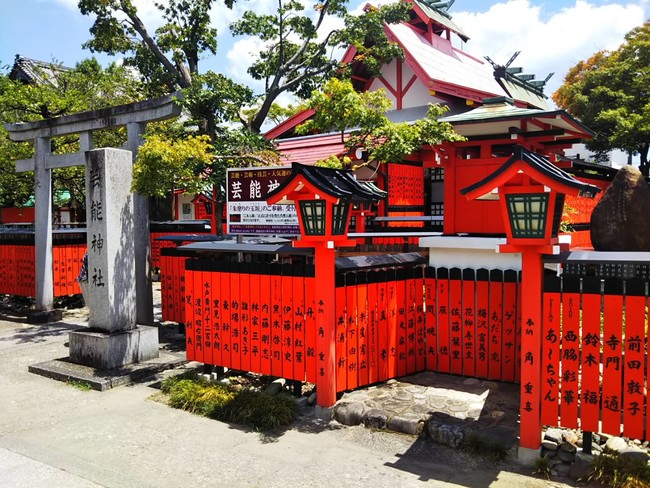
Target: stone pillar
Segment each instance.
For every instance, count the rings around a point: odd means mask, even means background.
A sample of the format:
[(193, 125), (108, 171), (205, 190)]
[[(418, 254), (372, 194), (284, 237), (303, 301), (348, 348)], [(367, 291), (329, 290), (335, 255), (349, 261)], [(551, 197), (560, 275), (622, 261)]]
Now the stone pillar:
[(158, 357), (158, 337), (156, 328), (136, 325), (135, 269), (134, 218), (133, 196), (131, 192), (132, 172), (132, 159), (130, 151), (106, 148), (86, 152), (86, 201), (88, 256), (88, 305), (90, 310), (89, 323), (90, 332), (70, 332), (70, 359), (74, 362), (102, 369), (109, 369)]
[[(132, 235), (135, 246), (135, 276), (136, 298), (136, 309), (137, 323), (145, 325), (150, 325), (154, 324), (152, 283), (151, 274), (151, 252), (149, 224), (149, 205), (147, 196), (134, 193), (133, 197), (134, 207), (134, 217), (135, 227)], [(133, 122), (127, 124), (127, 140), (126, 147), (132, 154), (132, 163), (134, 164), (138, 149), (143, 142), (142, 134), (144, 134), (146, 124)]]
[(50, 137), (37, 137), (34, 142), (35, 148), (35, 245), (35, 278), (36, 282), (35, 297), (35, 310), (29, 313), (27, 318), (29, 322), (38, 323), (55, 321), (62, 319), (62, 312), (53, 309), (53, 269), (52, 246), (52, 192), (51, 169), (46, 168), (46, 161), (50, 153)]

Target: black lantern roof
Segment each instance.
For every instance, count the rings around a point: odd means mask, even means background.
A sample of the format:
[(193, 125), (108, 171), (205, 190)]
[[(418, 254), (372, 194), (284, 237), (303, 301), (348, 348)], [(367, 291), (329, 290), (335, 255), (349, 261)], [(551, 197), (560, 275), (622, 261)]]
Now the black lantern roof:
[(523, 162), (532, 169), (530, 177), (536, 172), (552, 180), (566, 189), (572, 189), (580, 196), (594, 198), (596, 194), (602, 190), (597, 186), (582, 182), (550, 162), (547, 158), (526, 149), (520, 146), (515, 146), (513, 155), (501, 166), (495, 171), (480, 181), (472, 185), (460, 190), (461, 194), (465, 195), (474, 191), (482, 187), (488, 187), (492, 181), (509, 172), (516, 163)]
[(284, 192), (295, 190), (294, 185), (297, 178), (302, 177), (309, 183), (324, 193), (338, 199), (350, 201), (356, 203), (368, 203), (383, 199), (387, 196), (387, 192), (383, 191), (370, 182), (357, 181), (351, 171), (304, 165), (294, 162), (292, 166), (292, 175), (279, 186), (267, 194), (267, 200)]

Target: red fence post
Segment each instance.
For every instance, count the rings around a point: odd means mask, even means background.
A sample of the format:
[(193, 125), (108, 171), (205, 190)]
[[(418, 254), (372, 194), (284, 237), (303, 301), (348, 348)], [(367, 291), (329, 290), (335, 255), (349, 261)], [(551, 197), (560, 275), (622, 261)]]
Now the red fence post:
[(541, 255), (536, 249), (524, 249), (522, 253), (522, 282), (521, 286), (522, 298), (522, 337), (521, 341), (522, 349), (520, 415), (520, 448), (529, 449), (537, 451), (541, 448), (541, 435), (542, 431), (541, 414), (542, 386), (541, 382), (542, 306), (542, 281), (543, 271)]
[(322, 407), (331, 407), (336, 401), (336, 341), (335, 318), (335, 250), (328, 247), (328, 242), (314, 242), (315, 252), (315, 283), (318, 287), (316, 310), (316, 324), (317, 336), (316, 340), (317, 370), (316, 386), (317, 390), (317, 404)]

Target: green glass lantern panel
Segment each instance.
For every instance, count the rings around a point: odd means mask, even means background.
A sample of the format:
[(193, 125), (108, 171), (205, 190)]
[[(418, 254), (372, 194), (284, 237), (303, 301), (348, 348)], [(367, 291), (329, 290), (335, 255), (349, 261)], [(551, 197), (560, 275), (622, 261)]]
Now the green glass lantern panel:
[(549, 193), (534, 193), (530, 194), (507, 194), (506, 198), (508, 214), (512, 231), (512, 238), (544, 238), (546, 229), (549, 198)]
[(314, 236), (321, 235), (325, 235), (326, 207), (326, 202), (323, 200), (305, 200), (297, 202), (300, 210), (304, 228), (303, 230), (305, 235), (310, 235)]
[(332, 234), (333, 235), (341, 235), (345, 234), (346, 230), (350, 205), (346, 202), (341, 202), (333, 206)]

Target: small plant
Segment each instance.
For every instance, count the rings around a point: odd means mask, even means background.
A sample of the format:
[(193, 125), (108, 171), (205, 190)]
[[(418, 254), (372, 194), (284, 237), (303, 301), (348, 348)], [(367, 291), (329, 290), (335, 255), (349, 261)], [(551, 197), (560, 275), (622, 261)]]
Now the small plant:
[(552, 464), (551, 459), (547, 456), (543, 456), (535, 460), (534, 464), (534, 468), (533, 474), (539, 475), (543, 477), (548, 480), (551, 478), (552, 472)]
[(650, 467), (646, 460), (624, 458), (619, 455), (609, 454), (603, 454), (595, 458), (593, 473), (589, 476), (589, 480), (596, 480), (605, 485), (614, 488), (645, 488), (650, 486)]
[(192, 376), (178, 376), (165, 379), (161, 386), (161, 391), (169, 396), (168, 404), (173, 407), (189, 411), (196, 414), (223, 421), (247, 425), (262, 431), (270, 431), (289, 424), (294, 420), (297, 412), (297, 404), (294, 398), (285, 394), (272, 395), (246, 389), (238, 390), (228, 386), (211, 384)]
[(92, 385), (88, 382), (86, 381), (73, 379), (69, 379), (66, 383), (67, 385), (77, 389), (81, 391), (88, 391), (92, 389)]

